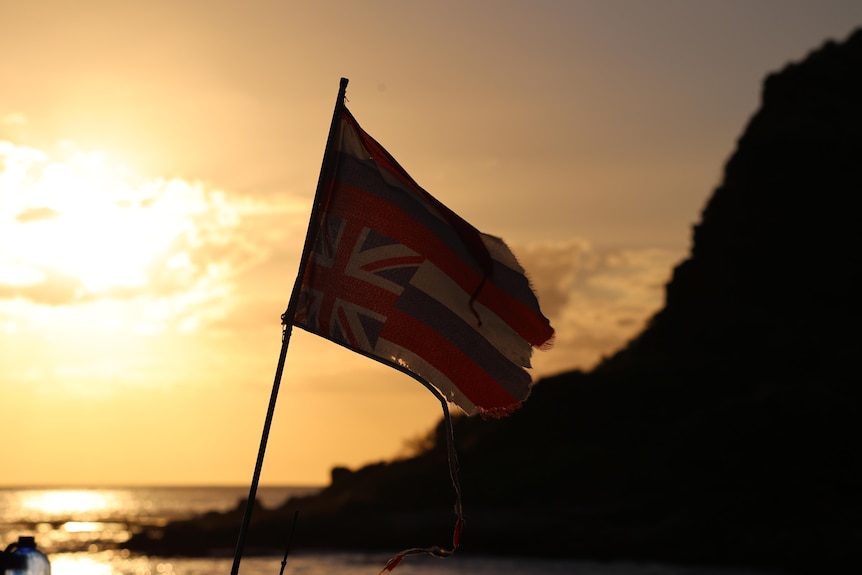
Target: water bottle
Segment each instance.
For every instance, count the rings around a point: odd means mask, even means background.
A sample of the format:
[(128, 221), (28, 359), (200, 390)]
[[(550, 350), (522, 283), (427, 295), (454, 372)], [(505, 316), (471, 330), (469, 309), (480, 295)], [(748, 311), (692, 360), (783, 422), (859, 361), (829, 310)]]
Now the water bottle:
[(10, 546), (11, 550), (7, 549), (6, 566), (4, 575), (50, 575), (51, 570), (49, 561), (47, 556), (37, 549), (34, 537), (30, 536), (20, 536), (16, 545)]

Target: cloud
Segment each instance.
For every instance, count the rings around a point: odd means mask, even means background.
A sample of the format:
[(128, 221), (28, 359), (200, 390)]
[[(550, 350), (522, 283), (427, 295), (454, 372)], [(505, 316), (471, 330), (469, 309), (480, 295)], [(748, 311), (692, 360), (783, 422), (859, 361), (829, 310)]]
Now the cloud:
[(596, 249), (583, 239), (562, 242), (530, 244), (514, 249), (535, 287), (542, 308), (556, 330), (554, 347), (550, 351), (534, 354), (534, 363), (538, 374), (574, 368), (590, 369), (604, 356), (611, 354), (640, 332), (648, 320), (664, 304), (664, 287), (670, 276), (672, 267), (684, 255), (676, 250), (652, 248), (618, 248)]
[(564, 242), (533, 244), (523, 247), (517, 255), (531, 282), (540, 295), (540, 304), (544, 313), (550, 317), (557, 317), (569, 302), (578, 271), (584, 267), (584, 258), (589, 256), (590, 248), (588, 243), (580, 240), (572, 240)]
[[(134, 330), (148, 332), (166, 330), (192, 331), (223, 320), (244, 296), (238, 287), (252, 271), (269, 263), (279, 244), (305, 227), (305, 205), (284, 194), (281, 199), (259, 199), (221, 190), (202, 182), (192, 182), (180, 179), (142, 178), (97, 153), (85, 153), (65, 146), (65, 157), (59, 160), (42, 151), (0, 141), (0, 291), (0, 302), (13, 300), (30, 305), (0, 306), (0, 321), (12, 319), (21, 324), (36, 316), (33, 306), (67, 306), (80, 315), (97, 311), (123, 319), (106, 324), (128, 322)], [(84, 321), (93, 328), (99, 321)]]

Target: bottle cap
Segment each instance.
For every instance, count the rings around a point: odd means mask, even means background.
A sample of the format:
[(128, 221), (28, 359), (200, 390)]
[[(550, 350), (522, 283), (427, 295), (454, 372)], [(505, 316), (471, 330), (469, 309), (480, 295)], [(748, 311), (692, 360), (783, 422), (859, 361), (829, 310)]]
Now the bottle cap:
[(19, 536), (18, 543), (19, 548), (24, 547), (34, 547), (36, 546), (35, 542), (35, 538), (32, 536)]

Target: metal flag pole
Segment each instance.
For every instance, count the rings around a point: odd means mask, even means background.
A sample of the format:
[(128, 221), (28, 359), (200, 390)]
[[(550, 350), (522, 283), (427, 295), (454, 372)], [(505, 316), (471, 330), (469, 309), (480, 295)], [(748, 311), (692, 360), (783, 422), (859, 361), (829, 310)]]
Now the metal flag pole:
[(332, 181), (331, 175), (337, 160), (333, 151), (344, 103), (348, 78), (341, 78), (338, 95), (328, 136), (312, 208), (306, 237), (300, 261), (299, 270), (286, 310), (282, 316), (282, 344), (260, 443), (257, 459), (235, 551), (231, 575), (238, 575), (240, 563), (250, 522), (262, 468), (266, 447), (271, 426), (293, 325), (293, 321), (297, 305), (302, 282), (302, 277), (320, 226), (319, 219), (320, 206), (328, 194)]

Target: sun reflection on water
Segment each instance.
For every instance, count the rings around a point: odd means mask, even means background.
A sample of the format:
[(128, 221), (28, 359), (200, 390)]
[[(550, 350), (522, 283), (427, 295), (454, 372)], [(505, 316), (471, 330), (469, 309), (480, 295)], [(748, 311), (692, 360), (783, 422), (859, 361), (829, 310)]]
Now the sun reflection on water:
[(37, 535), (39, 548), (48, 553), (66, 550), (84, 550), (95, 551), (114, 548), (130, 539), (131, 533), (124, 511), (128, 506), (128, 494), (123, 490), (104, 490), (76, 488), (72, 489), (39, 489), (3, 490), (0, 499), (0, 544), (7, 545), (22, 535)]
[(52, 573), (55, 575), (112, 575), (113, 570), (110, 564), (105, 562), (97, 558), (81, 554), (70, 554), (52, 558)]
[[(176, 570), (173, 563), (162, 559), (149, 558), (144, 556), (132, 556), (126, 551), (102, 551), (85, 553), (64, 553), (56, 554), (51, 557), (51, 575), (176, 575)], [(214, 573), (218, 571), (211, 569), (200, 569), (191, 561), (192, 569), (183, 572), (188, 573)]]
[(81, 520), (103, 514), (107, 511), (116, 507), (115, 497), (112, 493), (93, 490), (54, 490), (50, 491), (36, 491), (22, 493), (21, 508), (34, 520), (43, 520), (47, 518), (63, 516), (73, 516)]
[[(17, 541), (20, 536), (34, 536), (39, 549), (48, 555), (52, 562), (54, 575), (76, 575), (80, 573), (123, 575), (169, 575), (177, 570), (176, 565), (166, 561), (151, 561), (152, 558), (130, 556), (123, 546), (135, 533), (206, 512), (231, 510), (247, 492), (243, 487), (131, 487), (100, 488), (78, 487), (54, 488), (0, 488), (0, 550)], [(262, 488), (260, 496), (265, 506), (274, 507), (291, 495), (306, 492), (305, 488), (279, 488)], [(214, 573), (220, 571), (207, 568), (199, 571), (182, 569), (182, 573)], [(109, 572), (104, 565), (111, 565)]]

